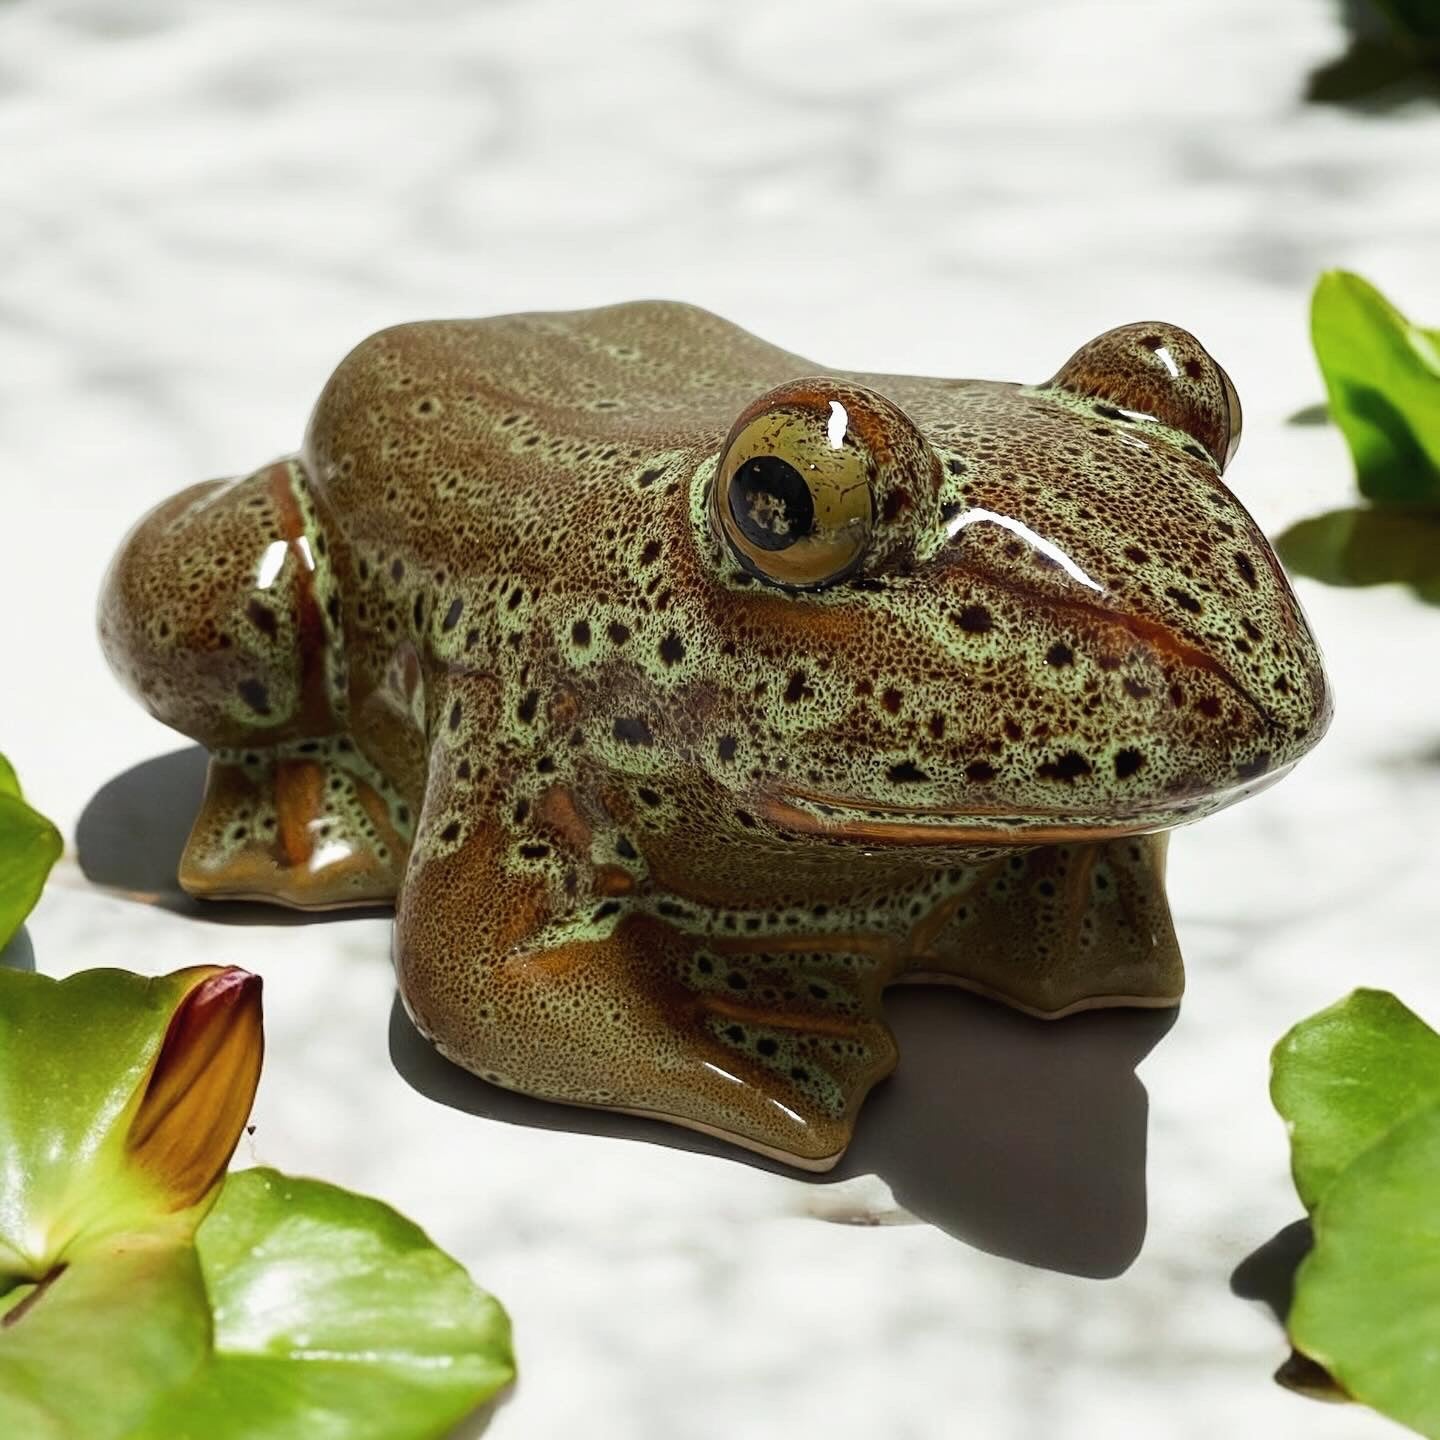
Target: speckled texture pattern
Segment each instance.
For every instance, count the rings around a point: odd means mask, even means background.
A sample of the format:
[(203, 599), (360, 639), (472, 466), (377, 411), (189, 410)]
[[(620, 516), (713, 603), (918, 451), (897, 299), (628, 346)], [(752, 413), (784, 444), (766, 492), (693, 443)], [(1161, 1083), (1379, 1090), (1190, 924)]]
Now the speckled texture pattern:
[(1284, 773), (1324, 732), (1330, 705), (1314, 643), (1269, 546), (1219, 477), (1239, 438), (1239, 406), (1227, 376), (1190, 334), (1159, 322), (1120, 328), (1091, 342), (1039, 387), (826, 371), (693, 306), (648, 301), (593, 310), (399, 326), (368, 339), (343, 361), (316, 405), (303, 452), (238, 481), (196, 487), (147, 517), (120, 550), (101, 602), (101, 636), (116, 668), (155, 715), (212, 747), (211, 784), (180, 873), (192, 893), (325, 907), (399, 897), (395, 957), (406, 1006), (443, 1052), (494, 1083), (551, 1099), (657, 1114), (820, 1169), (839, 1159), (865, 1095), (897, 1059), (879, 998), (897, 980), (950, 980), (1048, 1017), (1110, 1004), (1173, 1005), (1183, 978), (1163, 894), (1164, 829), (1228, 804)]

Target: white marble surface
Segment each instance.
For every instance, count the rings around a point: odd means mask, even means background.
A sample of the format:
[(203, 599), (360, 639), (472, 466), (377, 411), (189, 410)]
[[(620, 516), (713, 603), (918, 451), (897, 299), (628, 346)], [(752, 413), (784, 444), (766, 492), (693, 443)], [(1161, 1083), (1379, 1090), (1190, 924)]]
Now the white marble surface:
[(1269, 1312), (1229, 1291), (1233, 1267), (1299, 1213), (1265, 1088), (1269, 1047), (1287, 1026), (1360, 982), (1388, 986), (1437, 1021), (1435, 839), (1440, 790), (1439, 616), (1400, 591), (1301, 591), (1332, 665), (1339, 712), (1324, 747), (1275, 791), (1176, 837), (1171, 890), (1192, 988), (1174, 1026), (1113, 1014), (1042, 1028), (956, 994), (907, 992), (894, 1009), (906, 1064), (870, 1105), (852, 1163), (830, 1184), (794, 1180), (652, 1127), (552, 1110), (457, 1081), (394, 1023), (384, 919), (294, 925), (178, 912), (99, 890), (79, 869), (74, 836), (84, 813), (91, 871), (160, 884), (195, 769), (187, 759), (97, 791), (178, 743), (119, 693), (91, 636), (93, 596), (109, 550), (142, 508), (194, 478), (246, 469), (294, 443), (327, 370), (363, 334), (393, 320), (669, 294), (709, 305), (786, 345), (841, 365), (1040, 378), (1094, 331), (1151, 315), (1194, 327), (1233, 373), (1247, 405), (1247, 435), (1231, 481), (1268, 528), (1347, 500), (1349, 465), (1335, 433), (1283, 422), (1320, 395), (1304, 332), (1307, 290), (1322, 265), (1359, 267), (1432, 323), (1440, 314), (1440, 109), (1361, 114), (1301, 103), (1306, 74), (1343, 46), (1324, 0), (832, 3), (401, 3), (7, 0), (0, 8), (0, 743), (72, 842), (27, 932), (41, 971), (229, 961), (264, 973), (271, 1056), (242, 1156), (378, 1193), (416, 1217), (507, 1302), (524, 1376), (490, 1431), (499, 1440), (745, 1440), (1286, 1436), (1352, 1440), (1395, 1432), (1367, 1413), (1297, 1399), (1269, 1379), (1285, 1348)]

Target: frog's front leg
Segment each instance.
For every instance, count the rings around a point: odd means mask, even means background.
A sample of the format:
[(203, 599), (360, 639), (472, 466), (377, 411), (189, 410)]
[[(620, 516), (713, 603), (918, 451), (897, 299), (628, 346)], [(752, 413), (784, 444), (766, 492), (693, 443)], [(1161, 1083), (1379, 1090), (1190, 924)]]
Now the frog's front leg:
[(1184, 987), (1183, 967), (1164, 889), (1167, 834), (1039, 847), (1012, 853), (971, 868), (962, 888), (942, 902), (915, 930), (901, 981), (957, 983), (1043, 1018), (1058, 1018), (1084, 1009), (1122, 1006), (1163, 1007), (1178, 1004)]
[(432, 785), (398, 907), (394, 947), (401, 995), (417, 1026), (447, 1057), (493, 1083), (541, 1098), (646, 1115), (703, 1131), (806, 1169), (828, 1170), (845, 1150), (864, 1095), (895, 1066), (895, 1044), (879, 1013), (879, 994), (889, 958), (829, 940), (830, 948), (787, 948), (783, 940), (703, 938), (654, 913), (675, 903), (641, 898), (620, 866), (584, 864), (584, 822), (567, 791), (551, 792), (534, 808), (550, 812), (550, 822), (517, 835), (495, 821), (496, 806), (465, 805), (465, 797)]

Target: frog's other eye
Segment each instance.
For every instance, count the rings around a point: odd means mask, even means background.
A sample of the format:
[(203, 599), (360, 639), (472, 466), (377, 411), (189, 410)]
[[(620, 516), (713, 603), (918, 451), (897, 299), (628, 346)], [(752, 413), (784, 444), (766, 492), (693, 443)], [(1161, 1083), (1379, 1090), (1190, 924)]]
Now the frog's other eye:
[(1242, 424), (1238, 393), (1224, 370), (1189, 331), (1159, 322), (1140, 322), (1108, 331), (1080, 348), (1047, 384), (1079, 395), (1107, 401), (1126, 420), (1154, 419), (1191, 437), (1223, 472), (1238, 448)]
[(900, 518), (926, 489), (924, 481), (936, 468), (933, 456), (902, 411), (874, 392), (850, 382), (818, 379), (792, 382), (759, 398), (740, 416), (727, 439), (711, 491), (711, 519), (742, 567), (765, 582), (791, 589), (817, 589), (853, 574), (880, 539), (887, 554), (893, 546)]

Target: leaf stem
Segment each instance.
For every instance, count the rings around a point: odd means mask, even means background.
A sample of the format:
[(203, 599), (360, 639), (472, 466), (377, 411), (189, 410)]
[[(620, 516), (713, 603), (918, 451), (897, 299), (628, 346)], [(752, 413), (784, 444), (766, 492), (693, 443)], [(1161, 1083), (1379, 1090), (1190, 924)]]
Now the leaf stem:
[(67, 1262), (59, 1262), (52, 1267), (35, 1285), (31, 1292), (0, 1318), (0, 1328), (9, 1328), (15, 1324), (36, 1305), (52, 1285), (67, 1268)]

